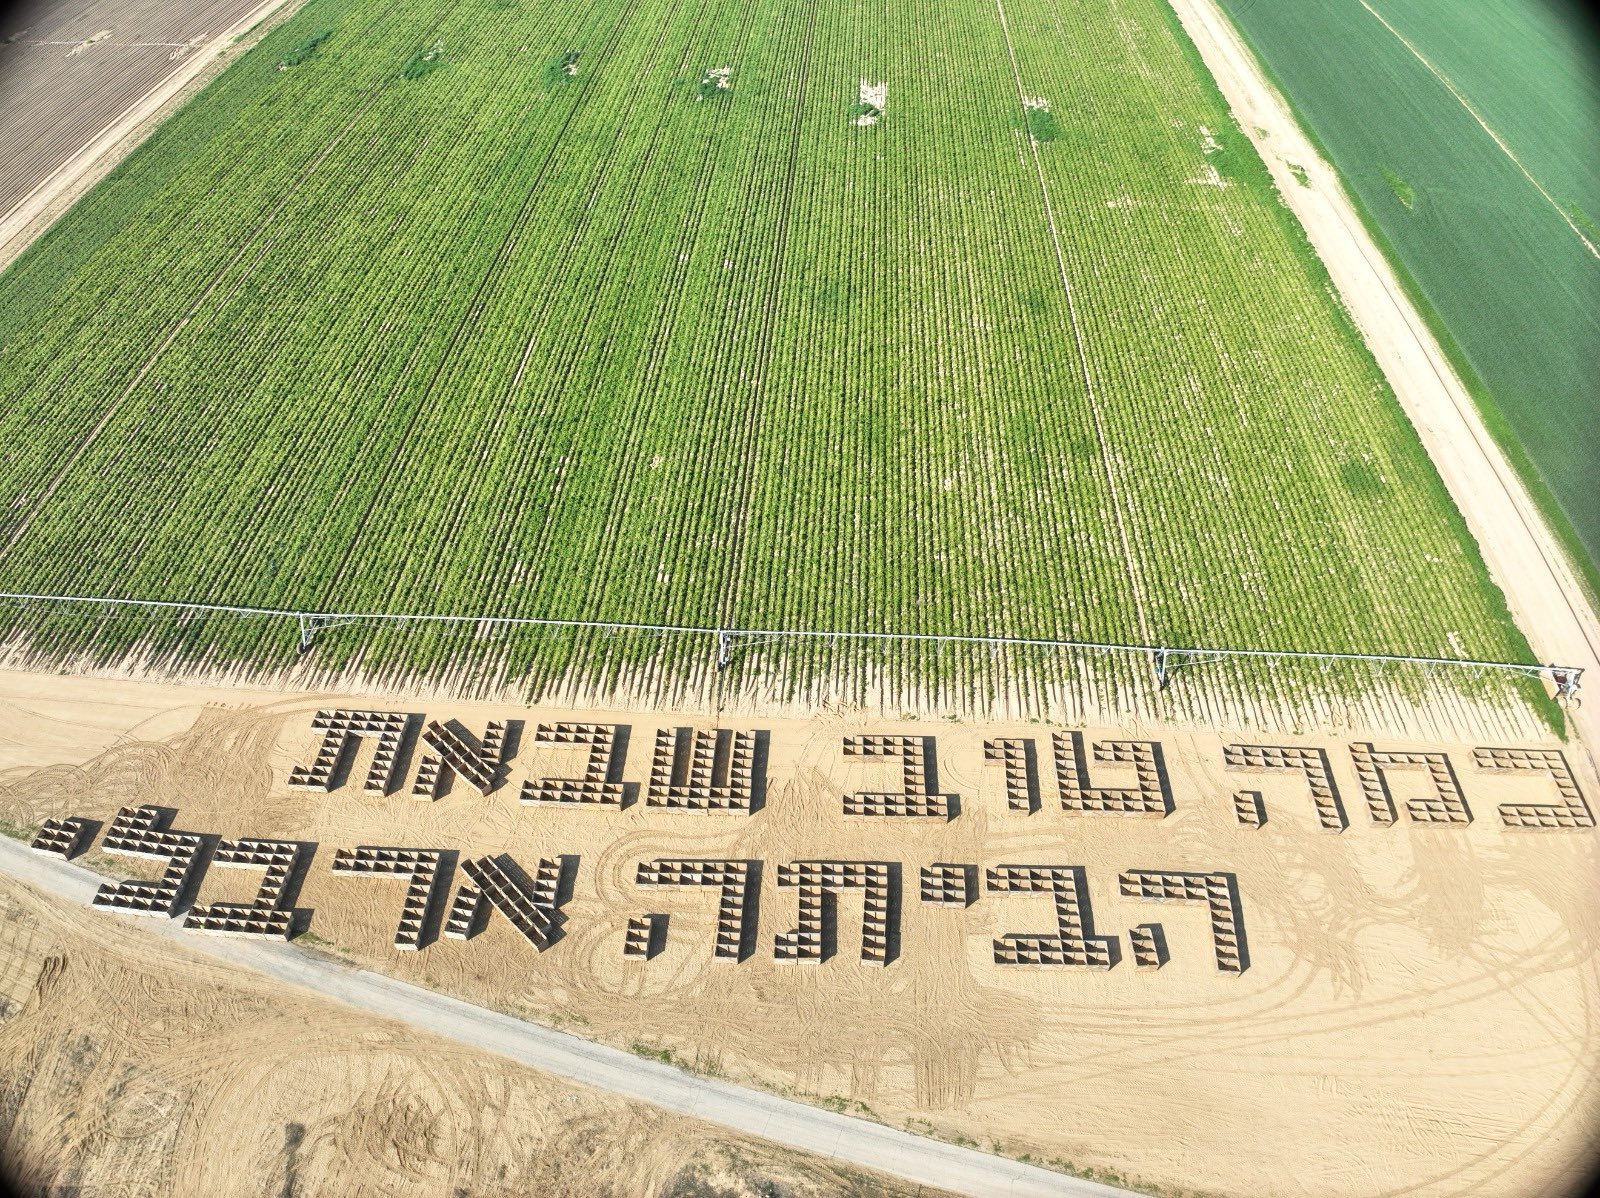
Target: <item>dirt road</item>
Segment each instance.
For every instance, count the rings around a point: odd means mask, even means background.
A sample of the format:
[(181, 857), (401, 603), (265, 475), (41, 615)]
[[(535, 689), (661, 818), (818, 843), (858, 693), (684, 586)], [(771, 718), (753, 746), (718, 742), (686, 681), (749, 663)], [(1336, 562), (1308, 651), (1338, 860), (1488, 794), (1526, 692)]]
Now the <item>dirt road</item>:
[[(184, 932), (175, 921), (157, 920), (140, 926), (195, 950), (380, 1016), (401, 1020), (436, 1034), (566, 1078), (781, 1144), (890, 1173), (919, 1183), (976, 1195), (1011, 1195), (1017, 1198), (1132, 1198), (1130, 1192), (936, 1141), (769, 1094), (702, 1077), (535, 1024), (528, 1023), (364, 970), (350, 969), (288, 946), (204, 939)], [(38, 856), (16, 842), (0, 837), (0, 872), (57, 897), (86, 904), (104, 879), (78, 866)]]
[[(1600, 683), (1600, 622), (1565, 557), (1506, 458), (1486, 430), (1470, 398), (1384, 258), (1372, 242), (1332, 167), (1321, 159), (1235, 29), (1213, 0), (1171, 0), (1172, 6), (1216, 80), (1246, 135), (1252, 138), (1285, 199), (1302, 224), (1478, 542), (1493, 577), (1504, 592), (1511, 611), (1540, 659), (1585, 668), (1591, 698), (1588, 706), (1568, 713), (1592, 761), (1600, 751), (1600, 699), (1592, 698)], [(1299, 184), (1289, 165), (1304, 168), (1309, 185)]]
[[(44, 35), (29, 29), (13, 53), (33, 53), (28, 35), (59, 38), (64, 30), (85, 34), (86, 57), (75, 59), (50, 40), (47, 61), (18, 60), (7, 63), (16, 75), (1, 107), (14, 123), (11, 171), (29, 189), (12, 205), (4, 201), (5, 188), (0, 187), (0, 269), (4, 268), (50, 227), (59, 216), (156, 128), (194, 86), (200, 85), (249, 31), (265, 32), (264, 21), (297, 8), (301, 0), (262, 0), (260, 4), (224, 6), (153, 14), (139, 5), (101, 4), (81, 8), (41, 5), (11, 16), (13, 23), (47, 26)], [(164, 30), (163, 38), (184, 37), (181, 43), (122, 45), (116, 32), (124, 26)], [(232, 21), (225, 29), (206, 26), (211, 18)], [(71, 95), (74, 105), (63, 110), (62, 95)], [(100, 129), (94, 126), (109, 113), (115, 113)], [(113, 26), (91, 37), (84, 31)], [(100, 68), (97, 55), (106, 55), (108, 65)], [(63, 61), (72, 65), (70, 72), (58, 69)], [(144, 56), (139, 66), (126, 56)]]
[(0, 1187), (7, 1193), (47, 1195), (383, 1195), (387, 1198), (438, 1198), (442, 1195), (626, 1198), (667, 1194), (749, 1198), (954, 1198), (950, 1193), (791, 1150), (588, 1087), (315, 996), (137, 932), (96, 910), (57, 900), (0, 876), (0, 1091), (8, 1096), (0, 1131)]

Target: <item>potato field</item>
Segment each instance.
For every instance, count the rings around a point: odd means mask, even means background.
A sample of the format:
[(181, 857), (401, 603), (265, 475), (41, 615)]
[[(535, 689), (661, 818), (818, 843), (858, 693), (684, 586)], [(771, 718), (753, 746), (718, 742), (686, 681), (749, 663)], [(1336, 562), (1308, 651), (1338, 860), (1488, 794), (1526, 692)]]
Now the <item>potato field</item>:
[[(956, 633), (1525, 659), (1527, 650), (1429, 461), (1288, 213), (1162, 0), (954, 0), (947, 4), (701, 0), (311, 0), (160, 130), (0, 279), (0, 590), (178, 599), (319, 610), (556, 617), (737, 627)], [(378, 637), (360, 628), (330, 631), (316, 652), (431, 669), (459, 660), (461, 634), (428, 627)], [(183, 651), (245, 662), (292, 653), (292, 642), (247, 621), (213, 621), (170, 632)], [(509, 644), (512, 674), (597, 669), (615, 650), (568, 635)], [(82, 622), (29, 623), (46, 649), (125, 647), (148, 630), (140, 622)]]

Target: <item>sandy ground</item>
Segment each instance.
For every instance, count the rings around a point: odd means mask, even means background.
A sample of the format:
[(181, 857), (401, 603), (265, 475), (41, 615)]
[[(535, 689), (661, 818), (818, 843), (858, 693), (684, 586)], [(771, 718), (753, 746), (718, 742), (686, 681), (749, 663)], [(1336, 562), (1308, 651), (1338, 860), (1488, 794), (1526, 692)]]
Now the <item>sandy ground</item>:
[[(1350, 825), (1341, 835), (1320, 829), (1303, 779), (1223, 770), (1224, 732), (1158, 728), (1175, 809), (1165, 820), (1066, 813), (1051, 772), (1048, 726), (886, 722), (846, 713), (729, 724), (770, 733), (765, 804), (756, 814), (708, 816), (646, 808), (563, 810), (517, 803), (521, 779), (578, 772), (579, 752), (532, 743), (531, 723), (579, 717), (631, 726), (623, 779), (643, 781), (658, 719), (641, 713), (529, 711), (487, 705), (395, 706), (480, 731), (492, 717), (527, 721), (503, 785), (486, 798), (459, 784), (435, 803), (409, 797), (416, 754), (403, 754), (406, 785), (384, 798), (360, 790), (371, 747), (360, 749), (348, 784), (325, 795), (288, 789), (287, 772), (316, 748), (309, 716), (334, 698), (10, 673), (0, 675), (0, 818), (17, 825), (68, 812), (107, 820), (121, 804), (144, 800), (177, 809), (174, 827), (222, 835), (277, 835), (319, 845), (296, 906), (312, 909), (310, 933), (353, 962), (621, 1047), (650, 1046), (729, 1079), (874, 1113), (891, 1124), (1121, 1173), (1142, 1184), (1238, 1195), (1518, 1194), (1571, 1192), (1600, 1097), (1593, 1056), (1600, 928), (1591, 899), (1600, 871), (1595, 831), (1511, 832), (1500, 826), (1498, 803), (1550, 801), (1550, 780), (1477, 771), (1469, 742), (1423, 745), (1371, 730), (1377, 746), (1446, 752), (1475, 818), (1469, 826), (1371, 821), (1343, 738), (1296, 736), (1274, 742), (1326, 747)], [(497, 917), (472, 941), (441, 939), (410, 955), (390, 948), (403, 883), (331, 873), (332, 850), (364, 842), (508, 855), (527, 867), (542, 855), (577, 857), (562, 939), (538, 953)], [(919, 903), (916, 870), (932, 862), (1082, 865), (1098, 934), (1117, 935), (1152, 919), (1164, 924), (1172, 960), (1161, 970), (1008, 969), (991, 960), (995, 934), (1052, 930), (1048, 897), (984, 893), (966, 910)], [(778, 865), (810, 858), (900, 862), (903, 876), (898, 957), (885, 969), (860, 964), (861, 899), (838, 901), (837, 956), (816, 967), (775, 963), (772, 937), (796, 925), (796, 892), (775, 885)], [(636, 865), (660, 855), (762, 860), (756, 951), (739, 965), (712, 961), (714, 892), (637, 888)], [(898, 785), (897, 762), (843, 758), (839, 737), (864, 732), (934, 736), (939, 790), (960, 795), (956, 819), (846, 819), (841, 794)], [(1118, 893), (1119, 870), (1227, 871), (1237, 878), (1251, 964), (1240, 977), (1218, 973), (1203, 906), (1143, 903)], [(1009, 810), (998, 765), (983, 763), (982, 741), (995, 735), (1039, 739), (1039, 810)], [(665, 951), (648, 963), (621, 956), (626, 919), (649, 911), (669, 915)], [(248, 871), (211, 870), (198, 897), (245, 899), (255, 884)], [(1260, 830), (1236, 822), (1231, 795), (1242, 787), (1261, 791), (1269, 818)], [(1392, 773), (1396, 802), (1425, 795), (1425, 774)], [(1131, 786), (1132, 769), (1091, 762), (1094, 784)], [(130, 877), (146, 866), (90, 853)], [(1579, 771), (1586, 796), (1600, 794), (1592, 773)], [(1282, 1168), (1285, 1145), (1295, 1146), (1293, 1177)]]
[[(1282, 193), (1304, 228), (1464, 516), (1520, 627), (1541, 659), (1586, 669), (1590, 684), (1600, 684), (1600, 620), (1531, 498), (1484, 426), (1470, 398), (1357, 216), (1332, 167), (1320, 158), (1234, 28), (1212, 0), (1170, 0), (1244, 131), (1253, 139)], [(1592, 701), (1570, 715), (1590, 757), (1600, 752), (1600, 701)], [(1310, 186), (1300, 185), (1289, 169), (1291, 164), (1304, 168)]]
[[(121, 934), (134, 939), (156, 938), (225, 967), (253, 973), (288, 991), (339, 1004), (374, 1019), (399, 1022), (432, 1036), (530, 1068), (554, 1079), (649, 1105), (746, 1137), (845, 1166), (891, 1174), (903, 1182), (987, 1198), (1136, 1198), (1132, 1191), (899, 1129), (878, 1121), (737, 1084), (521, 1019), (351, 964), (332, 954), (274, 940), (194, 936), (177, 920), (144, 921)], [(10, 879), (76, 909), (88, 905), (104, 883), (103, 876), (77, 863), (34, 852), (25, 843), (0, 836), (0, 868)]]
[[(871, 1112), (897, 1125), (1128, 1174), (1146, 1183), (1238, 1195), (1519, 1194), (1567, 1192), (1593, 1137), (1599, 925), (1591, 898), (1600, 875), (1594, 830), (1513, 834), (1499, 825), (1497, 803), (1551, 799), (1549, 781), (1477, 773), (1470, 739), (1422, 744), (1383, 724), (1360, 736), (1248, 733), (1239, 740), (1326, 746), (1351, 824), (1338, 836), (1318, 828), (1302, 781), (1224, 771), (1225, 728), (1088, 728), (1089, 740), (1146, 735), (1163, 741), (1176, 809), (1166, 820), (1068, 814), (1057, 803), (1045, 724), (895, 722), (838, 707), (810, 718), (728, 717), (771, 733), (766, 806), (749, 817), (520, 807), (520, 778), (578, 772), (574, 752), (522, 743), (507, 785), (483, 799), (460, 784), (438, 802), (362, 794), (365, 747), (346, 786), (323, 796), (288, 789), (285, 776), (315, 748), (309, 715), (335, 697), (0, 673), (0, 819), (23, 825), (68, 812), (107, 820), (122, 803), (153, 802), (177, 809), (175, 827), (222, 835), (278, 835), (319, 845), (300, 897), (314, 935), (353, 961), (620, 1046), (648, 1045), (730, 1078)], [(736, 1151), (691, 1123), (566, 1088), (175, 956), (158, 964), (113, 915), (66, 912), (13, 892), (0, 927), (0, 967), (15, 1010), (0, 1025), (11, 1157), (46, 1179), (162, 1193), (175, 1167), (259, 1176), (274, 1193), (292, 1169), (311, 1193), (356, 1174), (420, 1194), (455, 1183), (522, 1193), (577, 1183), (527, 1171), (577, 1161), (620, 1193), (667, 1190), (685, 1168), (795, 1170), (797, 1192), (837, 1192), (842, 1183), (749, 1144)], [(1337, 186), (1209, 0), (1173, 3), (1317, 247), (1542, 657), (1595, 666), (1600, 634), (1559, 551)], [(578, 859), (562, 940), (539, 954), (498, 919), (473, 941), (440, 940), (414, 955), (390, 949), (401, 883), (331, 874), (332, 850), (360, 842)], [(1045, 897), (985, 894), (966, 910), (921, 905), (914, 894), (917, 867), (937, 861), (1082, 865), (1101, 935), (1159, 919), (1173, 956), (1161, 971), (1008, 970), (990, 959), (993, 935), (1050, 930)], [(815, 968), (777, 966), (771, 938), (795, 924), (795, 892), (775, 886), (777, 865), (804, 857), (900, 862), (903, 894), (898, 958), (884, 970), (859, 965), (860, 899), (839, 900), (836, 957)], [(1468, 827), (1371, 823), (1350, 765), (1349, 739), (1447, 752), (1476, 818)], [(713, 895), (637, 889), (634, 867), (659, 855), (761, 859), (758, 951), (739, 966), (712, 963)], [(956, 820), (845, 820), (840, 794), (895, 786), (896, 764), (843, 759), (838, 738), (861, 732), (935, 735), (941, 790), (962, 796)], [(1217, 973), (1203, 909), (1123, 899), (1115, 879), (1126, 868), (1226, 871), (1238, 878), (1251, 967), (1239, 978)], [(340, 704), (418, 711), (480, 730), (491, 717), (541, 722), (573, 715), (631, 726), (626, 779), (644, 780), (656, 716), (342, 698)], [(1038, 739), (1041, 809), (1008, 811), (997, 766), (983, 764), (982, 741), (998, 735)], [(176, 95), (180, 82), (86, 147), (32, 219), (38, 228), (109, 161), (96, 157)], [(670, 915), (666, 949), (650, 963), (621, 957), (625, 920), (647, 911)], [(1263, 792), (1269, 822), (1258, 831), (1235, 822), (1231, 794), (1244, 786)], [(212, 870), (199, 897), (245, 899), (251, 877)], [(1592, 805), (1600, 796), (1585, 749), (1567, 747)], [(1600, 740), (1600, 705), (1575, 716), (1590, 753)], [(1091, 765), (1097, 784), (1132, 785), (1131, 770)], [(1398, 800), (1423, 794), (1421, 774), (1394, 775)], [(14, 251), (17, 213), (0, 228), (0, 261)]]
[(673, 1195), (720, 1198), (766, 1195), (909, 1195), (917, 1191), (887, 1178), (797, 1154), (582, 1088), (339, 1006), (287, 994), (265, 980), (212, 963), (111, 921), (7, 883), (0, 885), (0, 1157), (4, 1178), (24, 1192), (136, 1195), (206, 1194), (571, 1195)]
[[(114, 168), (162, 122), (244, 50), (297, 9), (302, 0), (265, 0), (222, 31), (204, 29), (180, 52), (167, 59), (175, 64), (113, 119), (78, 146), (63, 140), (52, 149), (59, 158), (45, 177), (14, 205), (0, 215), (0, 270), (4, 269), (59, 218), (74, 202)], [(112, 2), (73, 9), (72, 22), (85, 28), (121, 27), (128, 13)], [(61, 6), (36, 1), (27, 11), (6, 14), (12, 24), (36, 24), (45, 19), (59, 20)], [(116, 37), (109, 38), (86, 52), (110, 55), (115, 48)], [(116, 85), (114, 80), (93, 84), (101, 96)], [(127, 69), (114, 62), (106, 69), (114, 74)], [(26, 102), (7, 96), (8, 103)]]

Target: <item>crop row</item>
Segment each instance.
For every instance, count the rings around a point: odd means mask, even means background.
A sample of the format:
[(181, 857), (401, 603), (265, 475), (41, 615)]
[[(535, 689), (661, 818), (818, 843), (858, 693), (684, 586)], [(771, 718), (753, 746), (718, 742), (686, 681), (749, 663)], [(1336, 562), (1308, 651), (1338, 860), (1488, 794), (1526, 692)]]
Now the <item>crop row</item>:
[[(976, 633), (1513, 657), (1526, 652), (1429, 464), (1216, 96), (1193, 71), (1159, 2), (1065, 4), (1039, 0), (938, 6), (635, 0), (615, 8), (314, 0), (168, 125), (0, 281), (1, 587), (331, 610), (386, 610), (740, 626)], [(506, 645), (505, 670), (546, 681), (628, 671), (670, 684), (704, 665), (668, 643), (548, 635)], [(783, 651), (795, 678), (843, 669), (911, 686), (1004, 688), (1003, 673), (914, 648), (847, 656), (822, 643)], [(447, 670), (501, 651), (426, 626), (398, 634), (330, 635), (318, 655), (384, 669)], [(168, 647), (220, 662), (269, 660), (280, 640), (247, 621), (173, 629)], [(861, 127), (850, 117), (863, 78), (886, 86), (881, 120)], [(1074, 686), (1138, 686), (1128, 669), (1072, 666)], [(1051, 140), (1030, 139), (1021, 96), (1049, 102)], [(138, 639), (116, 623), (93, 633), (102, 650)], [(732, 86), (706, 98), (698, 82), (726, 65)], [(68, 649), (83, 636), (62, 624), (48, 642)]]

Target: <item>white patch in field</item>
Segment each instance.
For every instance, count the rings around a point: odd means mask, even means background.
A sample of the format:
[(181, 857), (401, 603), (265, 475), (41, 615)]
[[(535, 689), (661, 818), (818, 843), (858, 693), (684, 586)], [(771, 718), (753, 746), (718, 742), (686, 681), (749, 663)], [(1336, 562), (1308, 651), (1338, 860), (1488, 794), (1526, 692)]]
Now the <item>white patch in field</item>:
[(66, 57), (74, 57), (90, 47), (111, 36), (112, 30), (106, 29), (99, 32), (77, 44), (67, 52)]
[(1198, 127), (1203, 139), (1202, 146), (1203, 152), (1208, 155), (1220, 151), (1222, 147), (1217, 141), (1208, 127), (1202, 125)]
[(706, 88), (713, 88), (717, 90), (727, 90), (731, 88), (731, 82), (732, 70), (731, 66), (724, 66), (709, 69), (705, 71), (700, 82), (700, 91), (696, 97), (697, 101), (704, 99), (704, 92)]
[(857, 126), (869, 126), (875, 124), (881, 117), (886, 107), (887, 86), (886, 82), (872, 82), (862, 77), (859, 83), (859, 105), (868, 107), (870, 111), (863, 112), (854, 119)]
[(1230, 184), (1219, 174), (1214, 165), (1207, 163), (1203, 175), (1185, 181), (1190, 184), (1216, 187), (1220, 189), (1226, 189)]
[(1022, 100), (1023, 107), (1027, 110), (1037, 110), (1047, 112), (1051, 110), (1047, 99), (1042, 97), (1028, 97), (1024, 96)]

